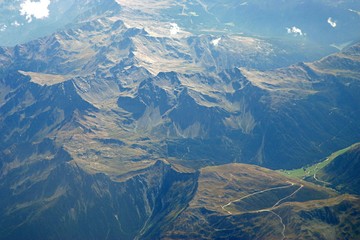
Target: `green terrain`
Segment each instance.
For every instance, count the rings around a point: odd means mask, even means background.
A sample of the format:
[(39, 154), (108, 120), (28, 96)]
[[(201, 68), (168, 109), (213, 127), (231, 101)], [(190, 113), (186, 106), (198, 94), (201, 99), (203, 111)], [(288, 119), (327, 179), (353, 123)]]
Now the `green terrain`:
[(360, 146), (360, 143), (356, 143), (346, 148), (340, 150), (333, 153), (324, 160), (320, 162), (313, 164), (313, 165), (300, 168), (291, 170), (280, 170), (280, 172), (290, 177), (292, 177), (302, 179), (307, 179), (316, 176), (318, 172), (319, 172), (330, 163), (339, 156), (349, 151), (350, 150)]

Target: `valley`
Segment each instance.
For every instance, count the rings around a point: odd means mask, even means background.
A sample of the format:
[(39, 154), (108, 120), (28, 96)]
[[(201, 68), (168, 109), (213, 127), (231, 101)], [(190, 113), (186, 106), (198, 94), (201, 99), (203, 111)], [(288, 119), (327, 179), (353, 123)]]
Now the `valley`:
[(324, 183), (322, 181), (316, 178), (317, 173), (320, 171), (324, 168), (336, 158), (345, 153), (351, 149), (356, 148), (359, 144), (360, 143), (356, 143), (348, 147), (335, 152), (330, 155), (323, 160), (313, 165), (305, 167), (299, 169), (279, 171), (291, 177), (293, 177), (303, 179), (307, 179), (307, 180), (311, 179), (311, 177), (316, 181), (320, 183)]

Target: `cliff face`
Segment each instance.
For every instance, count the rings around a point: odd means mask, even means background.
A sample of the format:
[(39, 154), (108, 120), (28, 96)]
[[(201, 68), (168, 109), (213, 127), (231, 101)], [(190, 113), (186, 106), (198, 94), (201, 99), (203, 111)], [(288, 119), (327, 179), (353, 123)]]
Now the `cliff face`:
[(104, 239), (132, 239), (150, 235), (161, 226), (170, 222), (185, 208), (196, 190), (197, 184), (197, 173), (182, 173), (175, 170), (163, 162), (159, 161), (135, 174), (120, 181), (114, 181), (104, 174), (87, 173), (68, 159), (66, 154), (57, 153), (53, 159), (45, 159), (23, 167), (9, 170), (1, 176), (2, 182), (0, 189), (1, 196), (8, 196), (1, 199), (1, 229), (2, 239), (20, 239), (30, 237), (40, 239)]

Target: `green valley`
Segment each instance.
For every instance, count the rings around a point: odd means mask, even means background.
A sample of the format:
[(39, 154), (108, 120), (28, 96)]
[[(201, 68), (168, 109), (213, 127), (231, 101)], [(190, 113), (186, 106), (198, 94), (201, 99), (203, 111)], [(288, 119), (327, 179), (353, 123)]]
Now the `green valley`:
[[(340, 150), (333, 153), (329, 156), (324, 159), (326, 160), (321, 161), (310, 166), (306, 166), (301, 168), (290, 170), (279, 170), (279, 173), (280, 172), (287, 176), (302, 179), (308, 180), (310, 178), (314, 178), (320, 170), (327, 166), (330, 163), (336, 158), (341, 155), (354, 148), (360, 146), (360, 143), (356, 143), (346, 148)], [(316, 178), (315, 181), (317, 181)]]

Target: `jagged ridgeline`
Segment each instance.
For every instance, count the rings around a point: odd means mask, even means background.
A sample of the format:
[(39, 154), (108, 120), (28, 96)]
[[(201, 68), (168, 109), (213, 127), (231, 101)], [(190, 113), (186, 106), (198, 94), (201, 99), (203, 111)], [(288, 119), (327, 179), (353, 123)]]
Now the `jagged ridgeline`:
[[(272, 2), (204, 1), (130, 1), (68, 0), (51, 2), (49, 17), (8, 31), (0, 55), (0, 239), (310, 239), (357, 239), (360, 235), (358, 184), (358, 147), (340, 156), (316, 174), (319, 179), (330, 184), (311, 183), (279, 173), (275, 169), (289, 170), (311, 165), (340, 149), (360, 141), (360, 45), (357, 31), (346, 34), (358, 26), (357, 3), (350, 1), (312, 1), (310, 5), (297, 1), (283, 5), (278, 11), (285, 13), (275, 18)], [(288, 15), (300, 6), (320, 9), (319, 18), (305, 19), (295, 15), (293, 23), (309, 35), (294, 36), (286, 31)], [(322, 33), (326, 40), (308, 30), (309, 25), (331, 13), (332, 21), (323, 23), (330, 28)], [(275, 19), (267, 25), (244, 19), (251, 13)], [(9, 11), (21, 2), (0, 1), (5, 16), (12, 16)], [(339, 30), (328, 24), (338, 19)], [(279, 29), (268, 34), (264, 29), (276, 28), (278, 22)], [(59, 9), (58, 16), (50, 14)], [(239, 10), (243, 15), (234, 15)], [(25, 33), (18, 38), (19, 31)]]

